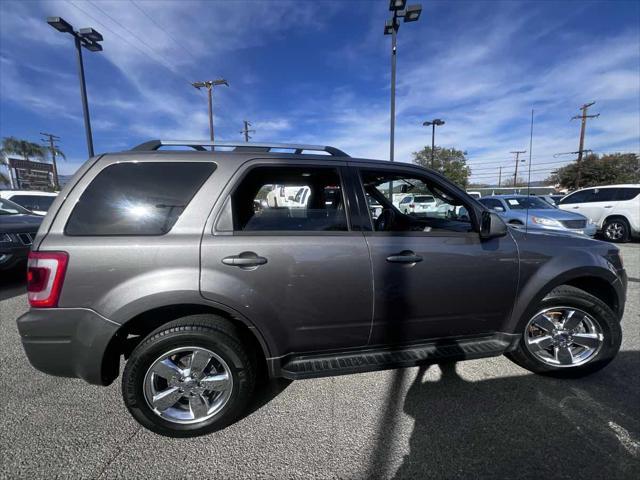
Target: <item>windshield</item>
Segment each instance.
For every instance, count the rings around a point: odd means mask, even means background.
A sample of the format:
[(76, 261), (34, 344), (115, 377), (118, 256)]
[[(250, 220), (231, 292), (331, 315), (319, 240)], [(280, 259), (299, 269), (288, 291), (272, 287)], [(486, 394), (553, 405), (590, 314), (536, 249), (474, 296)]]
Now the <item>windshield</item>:
[(510, 209), (518, 210), (531, 209), (553, 209), (555, 208), (543, 200), (539, 198), (533, 197), (510, 197), (505, 199), (506, 202)]
[(26, 209), (8, 200), (0, 198), (0, 215), (7, 215), (28, 214), (32, 213)]

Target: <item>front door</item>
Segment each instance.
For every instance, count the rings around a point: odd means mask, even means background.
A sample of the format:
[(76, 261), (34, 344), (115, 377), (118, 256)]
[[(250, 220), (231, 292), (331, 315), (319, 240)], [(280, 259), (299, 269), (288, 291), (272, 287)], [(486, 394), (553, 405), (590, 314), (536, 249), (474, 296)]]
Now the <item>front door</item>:
[[(269, 345), (274, 357), (296, 352), (305, 352), (362, 346), (366, 344), (370, 333), (372, 316), (372, 289), (369, 253), (362, 232), (351, 230), (349, 218), (349, 202), (345, 201), (342, 180), (343, 163), (335, 162), (333, 167), (307, 160), (301, 166), (270, 160), (255, 161), (237, 173), (221, 200), (226, 202), (212, 232), (205, 233), (202, 244), (201, 257), (202, 263), (201, 288), (203, 296), (230, 306), (246, 316), (259, 330)], [(269, 202), (268, 197), (275, 191), (293, 192), (291, 202)], [(294, 194), (301, 189), (305, 195), (296, 202)]]
[[(371, 341), (373, 345), (420, 342), (433, 339), (478, 334), (488, 334), (500, 331), (511, 312), (517, 290), (518, 260), (516, 246), (510, 235), (489, 240), (481, 240), (474, 226), (475, 214), (463, 194), (437, 177), (431, 177), (419, 170), (402, 167), (359, 169), (364, 195), (374, 197), (383, 207), (382, 213), (372, 221), (372, 230), (365, 235), (371, 254), (375, 296), (374, 319)], [(438, 202), (427, 211), (419, 214), (403, 214), (389, 202), (390, 191), (434, 196)]]

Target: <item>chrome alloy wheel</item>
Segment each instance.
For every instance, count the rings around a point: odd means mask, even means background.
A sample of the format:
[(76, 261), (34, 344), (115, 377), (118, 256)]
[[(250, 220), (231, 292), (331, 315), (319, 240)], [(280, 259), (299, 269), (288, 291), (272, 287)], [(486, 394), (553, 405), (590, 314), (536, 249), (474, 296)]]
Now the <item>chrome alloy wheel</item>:
[(625, 229), (625, 225), (618, 221), (614, 221), (609, 223), (606, 228), (604, 233), (606, 237), (611, 240), (619, 240), (623, 237)]
[(232, 391), (233, 383), (231, 372), (226, 362), (212, 351), (201, 347), (180, 347), (172, 350), (162, 355), (153, 362), (145, 375), (143, 387), (145, 399), (153, 412), (167, 421), (183, 424), (193, 424), (207, 420), (221, 411), (229, 399)]
[(604, 339), (602, 329), (596, 320), (583, 311), (572, 307), (552, 307), (544, 310), (535, 315), (529, 322), (525, 330), (525, 343), (529, 352), (539, 360), (548, 365), (556, 367), (573, 367), (585, 364), (596, 356), (602, 346)]

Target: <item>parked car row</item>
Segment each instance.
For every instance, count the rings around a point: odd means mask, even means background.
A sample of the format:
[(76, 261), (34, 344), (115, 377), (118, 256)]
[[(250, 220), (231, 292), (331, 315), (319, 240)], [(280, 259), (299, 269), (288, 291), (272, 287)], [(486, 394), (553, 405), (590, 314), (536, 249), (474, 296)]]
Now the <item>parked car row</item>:
[(11, 269), (21, 264), (26, 264), (27, 257), (32, 243), (43, 218), (42, 216), (35, 215), (30, 211), (11, 201), (0, 197), (0, 272)]

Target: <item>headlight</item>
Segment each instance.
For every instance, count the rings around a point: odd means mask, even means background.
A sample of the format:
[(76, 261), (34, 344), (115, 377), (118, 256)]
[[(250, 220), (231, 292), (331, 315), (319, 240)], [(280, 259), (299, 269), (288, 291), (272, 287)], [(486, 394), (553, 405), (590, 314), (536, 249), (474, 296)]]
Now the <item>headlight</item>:
[(558, 221), (553, 219), (540, 217), (532, 216), (531, 221), (535, 224), (546, 226), (561, 226), (561, 223)]
[(0, 233), (0, 243), (10, 243), (14, 242), (14, 240), (12, 236), (6, 233)]

